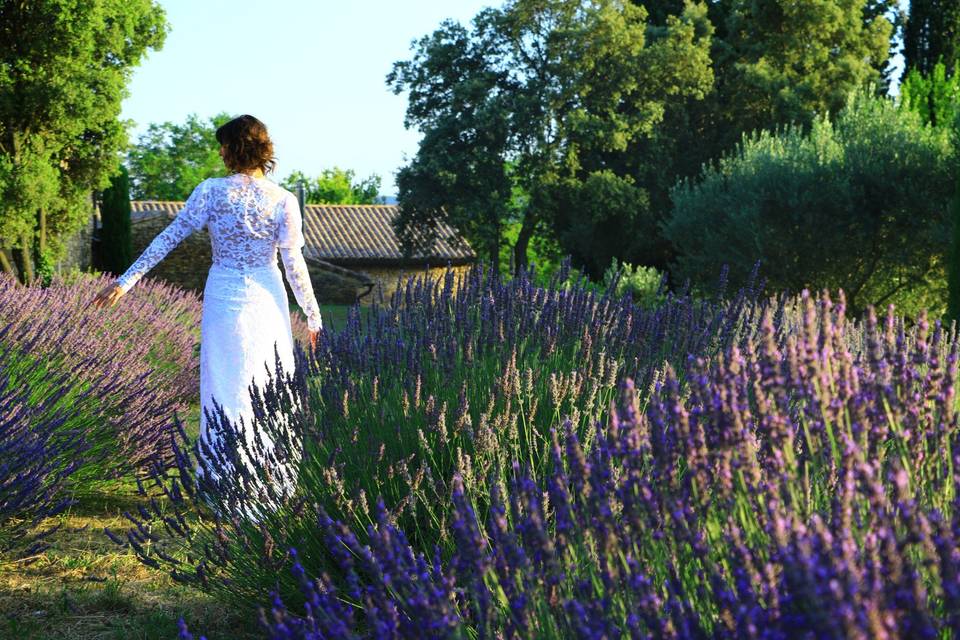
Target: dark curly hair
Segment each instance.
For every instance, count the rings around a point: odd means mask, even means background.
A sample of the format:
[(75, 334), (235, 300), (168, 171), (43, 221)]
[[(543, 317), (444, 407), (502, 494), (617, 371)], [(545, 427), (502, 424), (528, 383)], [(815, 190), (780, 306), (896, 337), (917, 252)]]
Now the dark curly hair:
[(242, 115), (225, 123), (216, 130), (216, 139), (221, 145), (225, 145), (223, 156), (224, 163), (232, 172), (245, 172), (259, 168), (265, 173), (275, 170), (276, 161), (272, 142), (269, 137), (266, 126), (258, 119), (250, 115)]

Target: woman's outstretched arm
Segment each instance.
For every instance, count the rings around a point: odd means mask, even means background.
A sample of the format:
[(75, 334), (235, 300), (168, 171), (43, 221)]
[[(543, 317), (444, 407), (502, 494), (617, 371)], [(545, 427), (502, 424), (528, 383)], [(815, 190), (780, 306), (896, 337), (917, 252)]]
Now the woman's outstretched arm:
[(209, 188), (209, 181), (205, 180), (196, 187), (175, 219), (159, 234), (151, 242), (137, 259), (114, 283), (125, 293), (185, 238), (194, 232), (203, 228), (207, 218), (207, 209), (206, 205)]
[(284, 267), (286, 278), (292, 289), (299, 305), (306, 315), (308, 328), (312, 331), (318, 331), (322, 326), (322, 320), (302, 251), (305, 242), (302, 231), (302, 219), (297, 199), (288, 193), (283, 204), (278, 225), (277, 240)]

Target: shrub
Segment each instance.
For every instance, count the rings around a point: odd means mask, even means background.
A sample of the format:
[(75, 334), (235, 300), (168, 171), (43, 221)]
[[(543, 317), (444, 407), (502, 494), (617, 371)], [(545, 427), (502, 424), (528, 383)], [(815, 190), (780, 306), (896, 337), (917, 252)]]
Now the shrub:
[(613, 287), (614, 293), (618, 298), (629, 292), (634, 300), (643, 307), (652, 307), (662, 301), (665, 282), (664, 277), (654, 267), (634, 266), (628, 263), (618, 264), (617, 259), (614, 258), (604, 274), (603, 283), (605, 288)]
[(131, 229), (130, 180), (126, 167), (120, 165), (119, 173), (111, 178), (110, 186), (103, 191), (100, 210), (102, 222), (99, 249), (100, 269), (118, 275), (124, 272), (133, 261), (133, 251)]
[[(324, 544), (314, 547), (337, 571), (315, 571), (305, 550), (291, 551), (292, 575), (302, 592), (289, 610), (278, 592), (260, 620), (271, 639), (403, 637), (655, 637), (659, 638), (828, 637), (960, 637), (960, 513), (955, 506), (960, 486), (956, 397), (958, 344), (921, 316), (909, 335), (891, 314), (881, 326), (872, 313), (860, 327), (847, 324), (844, 303), (805, 297), (800, 332), (782, 334), (768, 309), (755, 336), (714, 358), (690, 358), (685, 388), (670, 368), (646, 402), (640, 387), (627, 379), (589, 445), (571, 420), (554, 430), (548, 450), (552, 464), (541, 471), (521, 458), (490, 475), (488, 508), (480, 507), (463, 474), (455, 476), (449, 492), (451, 545), (436, 549), (415, 543), (416, 537), (378, 503), (362, 537), (359, 523), (318, 514), (317, 525)], [(866, 350), (851, 352), (848, 329), (866, 338)]]
[[(88, 393), (98, 401), (76, 409), (87, 411), (110, 428), (88, 434), (90, 448), (85, 457), (86, 466), (73, 475), (74, 480), (95, 480), (139, 468), (157, 456), (170, 460), (170, 421), (174, 411), (185, 413), (188, 403), (199, 397), (197, 336), (200, 316), (199, 297), (156, 281), (145, 280), (136, 291), (110, 309), (99, 309), (90, 304), (94, 294), (109, 282), (107, 277), (73, 273), (62, 279), (57, 275), (48, 287), (24, 286), (8, 275), (0, 276), (0, 327), (5, 327), (3, 343), (48, 366), (51, 371), (70, 370), (72, 383), (79, 392)], [(30, 385), (46, 386), (43, 378), (34, 378)]]
[(794, 126), (775, 133), (761, 132), (745, 138), (736, 151), (705, 167), (697, 181), (683, 181), (672, 190), (673, 211), (663, 230), (680, 255), (670, 275), (702, 284), (704, 275), (714, 273), (723, 264), (729, 264), (732, 283), (743, 281), (757, 260), (761, 260), (768, 284), (773, 290), (844, 289), (854, 314), (868, 306), (895, 303), (904, 315), (914, 316), (923, 305), (932, 305), (930, 311), (939, 316), (946, 300), (944, 267), (949, 238), (948, 204), (953, 191), (952, 150), (948, 128), (927, 127), (916, 112), (897, 108), (892, 100), (861, 95), (852, 98), (833, 124), (825, 117), (816, 121), (808, 133)]
[[(453, 507), (449, 500), (453, 477), (459, 473), (469, 496), (483, 515), (491, 508), (485, 481), (492, 473), (506, 478), (515, 459), (523, 462), (536, 477), (544, 478), (552, 464), (550, 432), (566, 416), (585, 446), (589, 446), (619, 377), (629, 375), (644, 389), (655, 382), (665, 361), (680, 366), (690, 353), (711, 355), (739, 338), (750, 317), (766, 304), (752, 302), (752, 290), (728, 301), (708, 303), (669, 293), (660, 307), (646, 310), (627, 299), (556, 286), (569, 275), (569, 262), (548, 289), (535, 286), (525, 272), (506, 282), (479, 264), (457, 283), (451, 270), (441, 282), (410, 281), (363, 322), (356, 306), (342, 331), (321, 333), (317, 351), (309, 357), (297, 350), (297, 371), (283, 372), (264, 389), (253, 390), (257, 427), (270, 444), (246, 444), (221, 416), (212, 416), (211, 428), (222, 435), (222, 449), (202, 456), (239, 469), (236, 479), (223, 486), (196, 486), (197, 452), (182, 432), (177, 441), (177, 478), (168, 478), (159, 466), (145, 495), (156, 499), (149, 513), (130, 516), (140, 524), (114, 540), (132, 546), (146, 565), (167, 567), (175, 579), (198, 584), (232, 602), (251, 604), (280, 582), (284, 598), (300, 593), (296, 581), (277, 570), (287, 562), (286, 548), (299, 548), (312, 576), (336, 567), (315, 532), (320, 510), (362, 531), (377, 518), (371, 504), (380, 495), (391, 517), (404, 527), (416, 548), (452, 548)], [(298, 492), (290, 502), (271, 487), (295, 481)], [(238, 465), (238, 449), (253, 448), (254, 468)], [(265, 503), (285, 506), (253, 518)]]
[(89, 450), (88, 438), (102, 430), (90, 407), (99, 400), (88, 393), (78, 392), (70, 370), (51, 367), (51, 363), (28, 355), (30, 344), (25, 344), (25, 353), (4, 342), (10, 328), (8, 324), (0, 330), (0, 560), (11, 554), (33, 555), (45, 547), (44, 539), (53, 529), (37, 533), (37, 525), (44, 519), (55, 515), (73, 502), (64, 496), (63, 487), (68, 478), (79, 469)]

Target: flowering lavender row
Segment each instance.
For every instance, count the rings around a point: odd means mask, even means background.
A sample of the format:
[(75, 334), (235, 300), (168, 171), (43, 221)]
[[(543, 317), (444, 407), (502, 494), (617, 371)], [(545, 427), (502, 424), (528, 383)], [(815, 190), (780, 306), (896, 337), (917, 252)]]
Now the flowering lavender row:
[(411, 278), (393, 293), (386, 307), (375, 306), (364, 324), (355, 308), (344, 331), (325, 334), (318, 350), (321, 363), (329, 367), (334, 383), (347, 387), (351, 377), (375, 377), (382, 381), (391, 375), (404, 371), (409, 391), (413, 393), (415, 380), (438, 370), (444, 375), (459, 366), (472, 363), (492, 351), (500, 355), (511, 345), (547, 359), (558, 351), (576, 347), (585, 360), (600, 351), (623, 361), (622, 374), (633, 377), (641, 386), (650, 380), (664, 361), (682, 362), (687, 355), (713, 353), (731, 342), (739, 326), (751, 323), (751, 317), (765, 308), (755, 277), (731, 299), (712, 302), (696, 298), (684, 291), (666, 294), (664, 303), (651, 310), (634, 304), (628, 297), (615, 297), (611, 289), (600, 297), (584, 286), (561, 288), (556, 284), (569, 278), (570, 263), (568, 258), (546, 288), (535, 285), (533, 274), (526, 271), (509, 280), (502, 280), (497, 272), (476, 264), (459, 280), (452, 270), (442, 279)]
[(94, 294), (108, 282), (105, 277), (85, 274), (69, 282), (56, 277), (48, 287), (22, 285), (8, 275), (0, 276), (0, 327), (6, 327), (4, 343), (28, 351), (30, 355), (71, 370), (75, 384), (99, 398), (98, 415), (113, 427), (107, 439), (88, 439), (92, 448), (89, 466), (81, 473), (91, 478), (103, 477), (105, 471), (118, 472), (145, 464), (152, 456), (168, 454), (170, 415), (174, 410), (185, 412), (188, 403), (198, 397), (198, 342), (196, 332), (200, 316), (200, 302), (196, 295), (156, 281), (146, 281), (113, 308), (101, 309), (90, 304)]
[[(90, 413), (82, 410), (94, 400), (88, 392), (77, 392), (70, 371), (51, 371), (40, 361), (4, 343), (10, 325), (0, 329), (0, 559), (9, 554), (30, 555), (37, 553), (45, 547), (44, 539), (52, 529), (37, 533), (37, 526), (43, 519), (57, 514), (72, 502), (63, 495), (63, 483), (79, 468), (90, 448), (85, 436), (98, 428)], [(30, 342), (21, 345), (29, 352)]]
[(691, 358), (687, 365), (687, 392), (670, 369), (646, 403), (631, 380), (624, 381), (608, 422), (585, 448), (572, 420), (551, 433), (550, 468), (541, 475), (521, 459), (486, 483), (489, 505), (482, 514), (458, 473), (447, 497), (453, 505), (447, 547), (418, 545), (380, 501), (366, 527), (320, 512), (315, 525), (323, 547), (289, 552), (299, 595), (278, 591), (269, 610), (260, 610), (264, 634), (271, 639), (468, 637), (691, 638), (960, 638), (960, 461), (956, 410), (957, 346), (921, 316), (910, 339), (890, 315), (882, 325), (871, 314), (860, 328), (867, 349), (852, 351), (842, 304), (803, 296), (801, 328), (781, 341), (769, 312), (747, 343), (715, 358)]
[[(569, 415), (584, 443), (589, 443), (622, 374), (631, 372), (649, 383), (665, 359), (682, 362), (687, 353), (713, 353), (732, 339), (759, 305), (750, 302), (756, 292), (744, 291), (732, 302), (704, 303), (687, 296), (669, 296), (661, 308), (649, 310), (609, 295), (599, 296), (578, 286), (563, 291), (535, 286), (526, 272), (506, 283), (479, 264), (457, 283), (452, 271), (440, 282), (411, 281), (382, 308), (374, 308), (364, 323), (354, 307), (342, 332), (322, 332), (315, 353), (298, 355), (298, 370), (253, 393), (257, 426), (270, 446), (237, 438), (238, 429), (210, 415), (211, 429), (221, 434), (221, 450), (198, 452), (182, 436), (177, 446), (178, 479), (174, 485), (158, 464), (151, 489), (159, 507), (135, 520), (134, 538), (116, 536), (123, 544), (142, 545), (148, 539), (139, 531), (154, 531), (174, 510), (189, 527), (171, 527), (165, 539), (146, 545), (140, 559), (153, 566), (166, 566), (177, 579), (195, 582), (230, 599), (248, 603), (263, 595), (277, 581), (276, 563), (285, 561), (285, 548), (296, 545), (309, 558), (323, 545), (314, 532), (319, 510), (362, 527), (374, 521), (371, 502), (378, 495), (419, 546), (450, 545), (451, 481), (458, 472), (481, 510), (489, 508), (484, 482), (491, 473), (506, 474), (513, 460), (524, 460), (541, 477), (550, 467), (550, 431)], [(213, 460), (238, 470), (232, 486), (218, 486), (201, 500), (191, 494), (196, 468)], [(238, 516), (258, 511), (257, 503), (283, 504), (281, 494), (268, 494), (272, 485), (296, 484), (296, 501), (256, 525)], [(249, 469), (238, 462), (245, 457), (264, 462)], [(159, 557), (158, 550), (169, 558), (194, 557), (192, 564)], [(219, 522), (209, 517), (208, 505), (223, 516)], [(287, 577), (286, 590), (297, 593), (297, 584)], [(281, 416), (290, 420), (286, 430), (277, 429)], [(232, 442), (245, 450), (231, 452)]]

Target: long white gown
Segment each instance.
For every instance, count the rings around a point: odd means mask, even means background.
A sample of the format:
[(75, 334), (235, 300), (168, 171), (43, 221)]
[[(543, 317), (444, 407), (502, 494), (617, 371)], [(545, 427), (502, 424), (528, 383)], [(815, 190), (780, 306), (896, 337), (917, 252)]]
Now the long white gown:
[[(286, 375), (294, 370), (294, 354), (288, 300), (277, 261), (278, 248), (284, 265), (285, 274), (311, 330), (321, 329), (321, 317), (302, 252), (304, 241), (299, 203), (294, 195), (266, 178), (255, 178), (242, 173), (227, 177), (206, 179), (196, 187), (175, 219), (159, 234), (116, 282), (125, 292), (186, 237), (206, 226), (210, 235), (213, 258), (203, 293), (200, 358), (201, 438), (212, 446), (218, 442), (217, 432), (208, 426), (208, 414), (216, 416), (214, 399), (234, 425), (244, 427), (249, 442), (253, 412), (249, 386), (253, 382), (263, 388), (268, 376), (276, 377), (275, 346)], [(236, 476), (236, 470), (225, 470), (229, 476)], [(292, 488), (285, 485), (283, 494)]]

